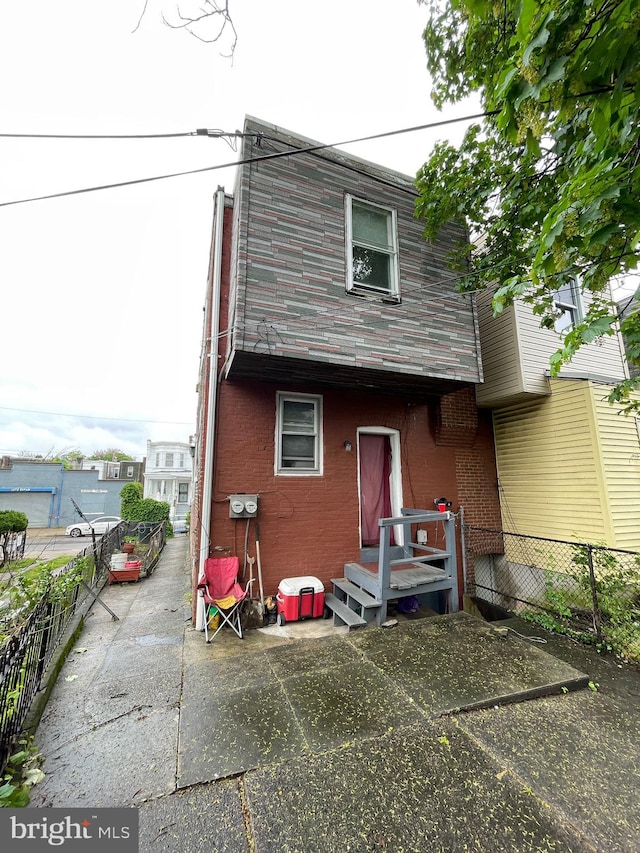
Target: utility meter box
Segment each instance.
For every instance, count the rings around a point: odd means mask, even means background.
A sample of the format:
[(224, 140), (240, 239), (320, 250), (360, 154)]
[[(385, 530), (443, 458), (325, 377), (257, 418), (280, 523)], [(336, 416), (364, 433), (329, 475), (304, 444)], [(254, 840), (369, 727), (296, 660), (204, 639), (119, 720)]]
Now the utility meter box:
[(241, 493), (229, 496), (229, 518), (252, 518), (257, 516), (258, 506), (258, 494), (247, 494)]

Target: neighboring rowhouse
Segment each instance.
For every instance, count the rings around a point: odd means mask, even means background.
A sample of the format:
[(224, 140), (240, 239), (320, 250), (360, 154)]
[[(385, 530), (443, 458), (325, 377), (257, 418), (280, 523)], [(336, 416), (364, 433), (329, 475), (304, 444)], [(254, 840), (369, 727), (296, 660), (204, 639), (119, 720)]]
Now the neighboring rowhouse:
[[(342, 576), (344, 562), (374, 557), (379, 535), (378, 518), (398, 515), (402, 507), (431, 510), (441, 496), (473, 522), (495, 528), (500, 522), (490, 416), (476, 411), (475, 386), (483, 379), (474, 299), (457, 294), (446, 258), (454, 242), (467, 239), (463, 229), (451, 224), (434, 244), (427, 243), (413, 214), (415, 193), (411, 179), (331, 148), (303, 149), (318, 144), (256, 119), (247, 119), (241, 165), (233, 198), (219, 190), (216, 197), (209, 287), (206, 295), (192, 520), (195, 575), (206, 556), (230, 552), (244, 560), (245, 548), (255, 557), (258, 533), (265, 594), (274, 594), (282, 578), (315, 575), (330, 589), (330, 579)], [(257, 512), (235, 511), (232, 495), (256, 496)]]
[(555, 304), (558, 314), (555, 331), (542, 329), (530, 306), (518, 301), (498, 318), (492, 316), (490, 293), (481, 294), (478, 304), (485, 382), (477, 388), (478, 405), (492, 410), (504, 531), (546, 538), (604, 544), (614, 548), (640, 550), (640, 443), (636, 418), (622, 415), (619, 406), (612, 406), (605, 400), (614, 385), (628, 375), (621, 335), (607, 337), (581, 348), (557, 380), (549, 378), (549, 357), (560, 345), (562, 331), (581, 318), (583, 309), (580, 291), (576, 283), (556, 294)]
[(10, 509), (24, 512), (28, 518), (30, 527), (64, 527), (79, 519), (72, 500), (76, 502), (85, 516), (90, 520), (105, 515), (120, 515), (120, 491), (127, 481), (113, 478), (101, 479), (99, 470), (67, 470), (61, 462), (29, 461), (4, 456), (0, 461), (0, 509)]
[(148, 440), (144, 480), (144, 497), (166, 502), (170, 504), (170, 519), (176, 530), (183, 529), (191, 506), (192, 478), (192, 460), (190, 444), (179, 442), (155, 442)]

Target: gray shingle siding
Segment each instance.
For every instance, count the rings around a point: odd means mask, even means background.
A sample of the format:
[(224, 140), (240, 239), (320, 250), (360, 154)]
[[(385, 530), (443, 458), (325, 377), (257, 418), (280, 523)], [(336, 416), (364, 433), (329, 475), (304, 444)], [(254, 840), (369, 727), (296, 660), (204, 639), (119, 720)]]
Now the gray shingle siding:
[[(447, 227), (432, 245), (422, 238), (422, 224), (413, 217), (414, 194), (411, 179), (329, 149), (242, 166), (235, 197), (235, 242), (232, 269), (230, 318), (233, 326), (233, 345), (240, 351), (343, 365), (472, 383), (482, 380), (474, 305), (472, 299), (456, 293), (446, 258), (455, 243), (465, 239), (465, 231), (454, 225)], [(346, 293), (345, 193), (396, 210), (401, 304), (385, 304), (379, 299), (363, 299)], [(248, 119), (245, 132), (279, 137), (277, 143), (263, 138), (258, 148), (252, 138), (245, 144), (244, 159), (306, 145), (307, 141)]]

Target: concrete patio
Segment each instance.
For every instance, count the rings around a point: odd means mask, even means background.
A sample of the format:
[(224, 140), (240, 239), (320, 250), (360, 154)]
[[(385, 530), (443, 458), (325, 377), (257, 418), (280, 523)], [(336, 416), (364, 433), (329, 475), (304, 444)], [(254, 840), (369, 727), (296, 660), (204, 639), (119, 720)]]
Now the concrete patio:
[[(249, 631), (243, 641), (225, 630), (210, 645), (191, 627), (186, 539), (178, 536), (168, 543), (153, 576), (139, 583), (107, 587), (102, 596), (120, 618), (116, 623), (100, 606), (93, 606), (82, 634), (62, 670), (39, 727), (36, 742), (45, 757), (45, 780), (33, 790), (31, 806), (137, 806), (140, 810), (140, 851), (399, 851), (640, 851), (639, 765), (640, 679), (635, 671), (513, 620), (506, 634), (468, 614), (402, 621), (392, 629), (370, 627), (350, 633), (319, 620)], [(528, 633), (546, 643), (530, 642), (518, 635)]]

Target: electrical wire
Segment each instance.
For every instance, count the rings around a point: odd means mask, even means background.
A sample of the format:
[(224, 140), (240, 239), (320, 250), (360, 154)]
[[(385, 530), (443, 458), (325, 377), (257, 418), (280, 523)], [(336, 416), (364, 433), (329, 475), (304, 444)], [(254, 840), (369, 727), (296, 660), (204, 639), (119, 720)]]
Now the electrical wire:
[(75, 413), (65, 413), (26, 409), (2, 406), (0, 406), (0, 411), (10, 411), (24, 413), (40, 414), (53, 416), (68, 417), (109, 421), (154, 424), (181, 425), (191, 426), (193, 422), (162, 421), (126, 418), (118, 418), (87, 415), (83, 415)]
[(242, 136), (241, 132), (229, 133), (204, 129), (198, 129), (194, 131), (152, 134), (58, 134), (4, 133), (0, 132), (0, 138), (41, 139), (66, 139), (89, 140), (111, 140), (120, 139), (124, 140), (139, 139), (155, 139), (202, 136), (209, 137), (236, 136)]
[[(496, 111), (485, 112), (428, 123), (421, 125), (365, 136), (328, 144), (319, 143), (307, 146), (272, 153), (211, 166), (126, 181), (83, 188), (4, 202), (0, 202), (0, 207), (3, 207), (83, 194), (105, 190), (137, 185), (174, 178), (206, 173), (212, 171), (303, 154), (322, 151), (330, 148), (390, 137), (487, 117), (496, 114)], [(254, 137), (261, 134), (249, 134)]]

